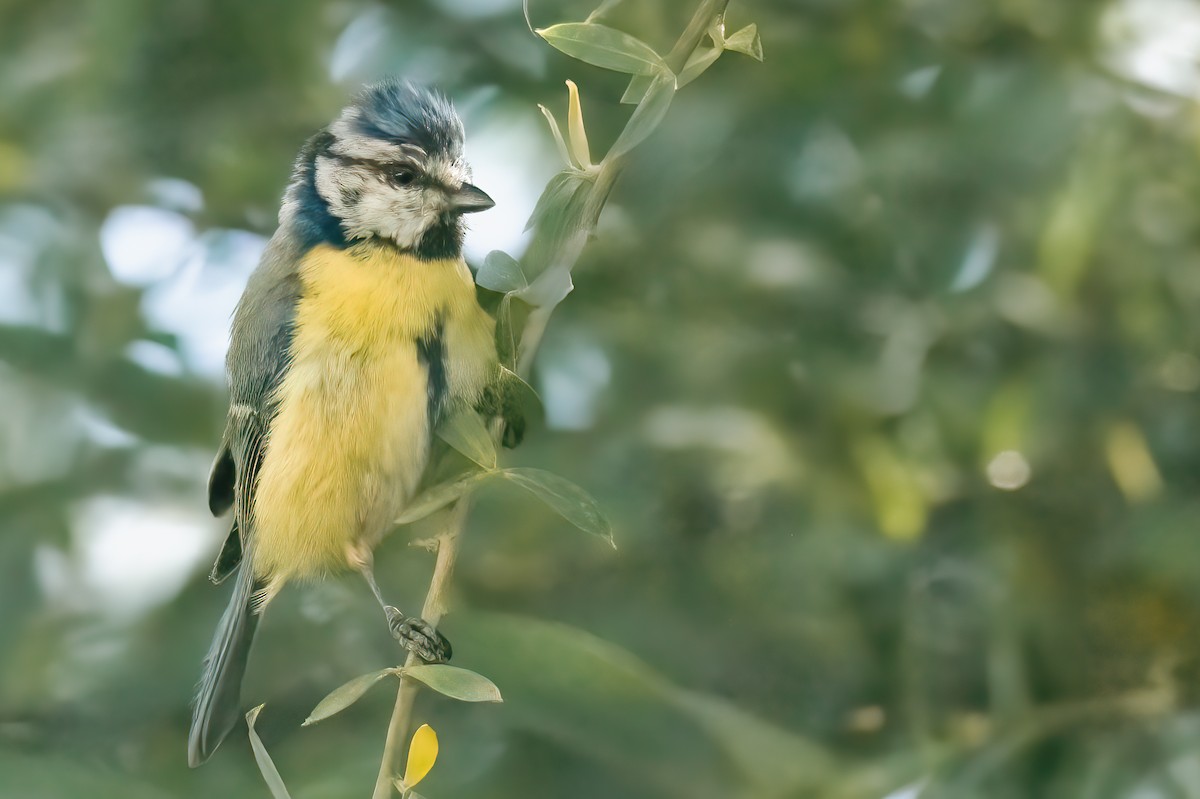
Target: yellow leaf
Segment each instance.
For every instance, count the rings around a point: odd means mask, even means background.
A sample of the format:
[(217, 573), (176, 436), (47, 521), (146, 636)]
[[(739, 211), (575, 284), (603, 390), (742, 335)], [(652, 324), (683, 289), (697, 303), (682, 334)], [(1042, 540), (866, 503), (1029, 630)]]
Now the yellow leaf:
[(566, 83), (569, 91), (568, 129), (571, 153), (578, 167), (586, 170), (591, 166), (590, 151), (584, 125), (583, 116), (577, 86), (573, 81), (567, 79)]
[(438, 742), (436, 733), (429, 725), (423, 724), (414, 734), (410, 745), (403, 782), (409, 788), (415, 787), (428, 773), (432, 768), (437, 758), (438, 752)]

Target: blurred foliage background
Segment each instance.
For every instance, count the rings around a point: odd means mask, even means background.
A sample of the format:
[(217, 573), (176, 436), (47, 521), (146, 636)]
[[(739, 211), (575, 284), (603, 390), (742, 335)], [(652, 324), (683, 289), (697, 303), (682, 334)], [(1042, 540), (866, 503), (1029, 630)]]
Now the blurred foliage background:
[[(728, 56), (679, 94), (661, 130), (636, 152), (549, 332), (535, 375), (549, 418), (507, 462), (551, 469), (590, 489), (615, 520), (617, 553), (513, 490), (487, 489), (473, 516), (445, 629), (462, 664), (496, 680), (507, 704), (469, 707), (424, 694), (417, 713), (440, 731), (443, 756), (421, 790), (430, 797), (1098, 797), (1200, 797), (1197, 630), (1200, 625), (1200, 359), (1200, 114), (1200, 9), (1186, 0), (734, 0), (728, 29), (759, 23), (767, 63)], [(230, 311), (269, 233), (294, 152), (364, 82), (392, 73), (435, 84), (457, 99), (479, 183), (501, 203), (475, 224), (468, 256), (522, 248), (521, 225), (559, 160), (535, 103), (564, 111), (563, 78), (579, 81), (594, 147), (624, 124), (623, 78), (567, 60), (528, 33), (516, 0), (437, 0), (384, 4), (344, 0), (177, 0), (173, 3), (0, 0), (0, 797), (265, 796), (245, 736), (235, 733), (205, 768), (185, 768), (189, 699), (226, 593), (204, 579), (226, 527), (206, 516), (203, 485), (224, 416), (222, 361)], [(399, 655), (361, 581), (348, 577), (287, 590), (268, 613), (246, 684), (247, 704), (268, 703), (258, 728), (297, 797), (367, 796), (393, 698), (383, 688), (332, 720), (301, 730), (298, 724), (324, 694), (351, 676), (395, 663)], [(381, 581), (402, 608), (418, 607), (432, 563), (403, 529), (380, 552)], [(677, 0), (620, 3), (604, 19), (666, 51), (693, 9)], [(535, 25), (585, 18), (586, 3), (533, 1)]]

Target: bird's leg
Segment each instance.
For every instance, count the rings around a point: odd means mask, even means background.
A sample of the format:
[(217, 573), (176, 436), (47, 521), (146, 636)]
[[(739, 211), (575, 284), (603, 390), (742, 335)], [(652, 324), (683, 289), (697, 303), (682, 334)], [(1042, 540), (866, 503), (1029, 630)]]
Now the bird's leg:
[(448, 640), (432, 625), (420, 618), (406, 616), (398, 609), (385, 601), (373, 573), (373, 558), (370, 552), (356, 547), (351, 547), (348, 551), (348, 560), (363, 576), (384, 612), (392, 636), (406, 648), (428, 663), (440, 663), (448, 661), (452, 655), (452, 648)]

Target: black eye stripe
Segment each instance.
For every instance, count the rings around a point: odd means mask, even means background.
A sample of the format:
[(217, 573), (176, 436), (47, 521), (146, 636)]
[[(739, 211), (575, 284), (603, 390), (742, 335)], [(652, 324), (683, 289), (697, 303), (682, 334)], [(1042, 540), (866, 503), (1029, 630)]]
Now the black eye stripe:
[(381, 174), (389, 174), (402, 171), (406, 171), (414, 175), (422, 175), (423, 171), (421, 164), (414, 160), (406, 159), (387, 162), (332, 153), (331, 156), (343, 164), (349, 166), (362, 166)]

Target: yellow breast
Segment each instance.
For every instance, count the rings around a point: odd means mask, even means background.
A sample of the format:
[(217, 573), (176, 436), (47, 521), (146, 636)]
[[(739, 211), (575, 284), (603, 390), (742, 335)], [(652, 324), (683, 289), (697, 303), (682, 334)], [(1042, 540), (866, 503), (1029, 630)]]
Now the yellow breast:
[(302, 296), (296, 310), (290, 366), (277, 391), (278, 412), (272, 424), (256, 493), (254, 566), (257, 576), (277, 582), (344, 567), (348, 545), (376, 539), (386, 531), (416, 487), (428, 459), (429, 435), (427, 369), (418, 356), (416, 342), (438, 330), (474, 330), (447, 357), (453, 393), (475, 394), (482, 389), (489, 363), (494, 361), (490, 320), (477, 305), (469, 272), (461, 261), (421, 261), (389, 248), (362, 245), (345, 251), (322, 245), (309, 253), (301, 264)]

